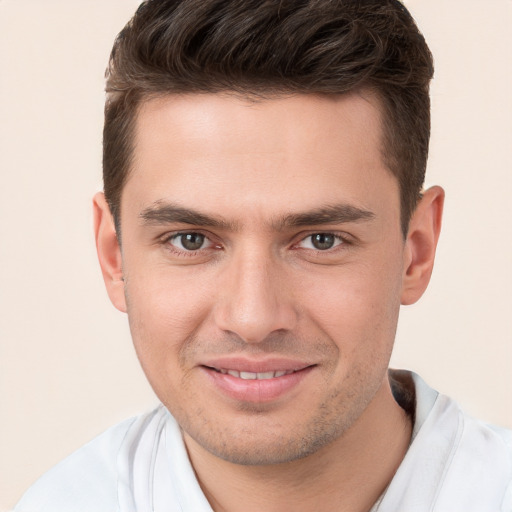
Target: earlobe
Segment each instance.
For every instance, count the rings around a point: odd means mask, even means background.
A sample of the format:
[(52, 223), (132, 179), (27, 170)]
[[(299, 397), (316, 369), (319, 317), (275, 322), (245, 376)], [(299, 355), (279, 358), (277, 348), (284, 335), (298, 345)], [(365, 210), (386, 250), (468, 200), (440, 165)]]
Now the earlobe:
[(126, 312), (126, 303), (125, 299), (121, 250), (116, 233), (114, 222), (104, 195), (101, 191), (93, 197), (93, 208), (94, 230), (98, 257), (106, 288), (110, 299), (114, 306), (122, 312)]
[(401, 302), (403, 305), (412, 304), (420, 298), (426, 289), (429, 283), (434, 263), (436, 249), (441, 227), (442, 214), (444, 201), (444, 190), (437, 186), (429, 189), (424, 193), (410, 221), (405, 247)]

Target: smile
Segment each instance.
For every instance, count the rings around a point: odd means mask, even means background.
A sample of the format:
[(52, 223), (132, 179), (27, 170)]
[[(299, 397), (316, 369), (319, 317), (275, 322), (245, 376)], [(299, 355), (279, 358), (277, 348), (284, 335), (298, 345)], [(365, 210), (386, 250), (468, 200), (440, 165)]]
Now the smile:
[(241, 361), (237, 362), (231, 361), (223, 361), (223, 363), (201, 365), (202, 373), (206, 378), (206, 384), (224, 396), (237, 402), (263, 403), (283, 399), (287, 396), (293, 396), (294, 390), (298, 390), (303, 380), (308, 378), (317, 365), (305, 365), (289, 362), (279, 361), (260, 363)]
[(222, 374), (227, 374), (233, 377), (242, 379), (247, 380), (264, 380), (282, 377), (291, 374), (297, 370), (284, 370), (261, 372), (255, 372), (241, 371), (229, 369), (222, 369), (212, 368), (213, 370), (218, 372)]

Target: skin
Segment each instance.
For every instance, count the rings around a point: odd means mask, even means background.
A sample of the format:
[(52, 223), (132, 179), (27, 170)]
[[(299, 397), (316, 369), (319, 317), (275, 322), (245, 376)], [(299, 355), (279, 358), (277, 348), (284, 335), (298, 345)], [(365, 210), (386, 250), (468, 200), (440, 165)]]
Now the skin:
[[(102, 193), (94, 198), (97, 251), (112, 304), (127, 313), (137, 354), (153, 389), (181, 425), (188, 452), (206, 496), (215, 510), (315, 510), (322, 495), (322, 510), (368, 510), (388, 484), (407, 450), (412, 425), (393, 398), (386, 373), (394, 340), (400, 305), (417, 301), (430, 279), (439, 232), (444, 192), (438, 186), (426, 191), (414, 215), (405, 241), (400, 228), (400, 204), (397, 180), (384, 165), (381, 150), (381, 123), (378, 99), (368, 94), (336, 97), (296, 96), (253, 102), (229, 95), (207, 94), (162, 97), (145, 102), (138, 115), (133, 166), (121, 199), (122, 249), (118, 244), (113, 223)], [(218, 358), (261, 364), (262, 372), (269, 360), (288, 361), (307, 369), (296, 384), (276, 397), (253, 399), (228, 396), (217, 384), (218, 374), (208, 368)], [(188, 251), (183, 234), (199, 244), (199, 250)], [(314, 246), (315, 235), (328, 244)]]

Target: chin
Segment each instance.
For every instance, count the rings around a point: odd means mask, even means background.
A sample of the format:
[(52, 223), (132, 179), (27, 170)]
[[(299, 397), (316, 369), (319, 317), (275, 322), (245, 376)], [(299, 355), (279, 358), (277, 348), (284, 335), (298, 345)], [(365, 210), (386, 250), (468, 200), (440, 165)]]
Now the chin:
[(184, 429), (186, 436), (192, 438), (194, 443), (211, 454), (230, 463), (247, 466), (262, 466), (288, 463), (303, 459), (316, 453), (342, 436), (352, 422), (336, 422), (328, 419), (320, 420), (316, 418), (309, 423), (296, 424), (291, 426), (274, 423), (273, 426), (261, 416), (253, 418), (244, 425), (239, 424), (237, 428), (207, 428), (204, 423), (200, 429)]

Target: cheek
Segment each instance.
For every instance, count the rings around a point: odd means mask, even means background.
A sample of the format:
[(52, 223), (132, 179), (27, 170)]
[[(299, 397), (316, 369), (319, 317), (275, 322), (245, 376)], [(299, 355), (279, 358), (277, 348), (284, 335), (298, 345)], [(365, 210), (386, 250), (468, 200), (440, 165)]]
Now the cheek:
[(360, 265), (344, 268), (340, 266), (336, 275), (316, 276), (307, 283), (304, 288), (309, 290), (304, 302), (308, 315), (331, 339), (340, 344), (340, 351), (364, 351), (365, 345), (368, 350), (376, 350), (379, 346), (386, 351), (390, 350), (394, 339), (400, 304), (401, 275), (399, 265), (392, 265), (385, 269), (370, 265)]
[(175, 398), (190, 392), (188, 384), (190, 369), (187, 365), (183, 355), (191, 343), (199, 325), (203, 322), (205, 308), (204, 303), (207, 297), (203, 290), (192, 283), (181, 283), (176, 279), (160, 275), (158, 277), (130, 278), (126, 279), (126, 300), (130, 329), (135, 350), (143, 371), (156, 394), (163, 403), (175, 410), (180, 404)]
[(153, 358), (152, 365), (167, 364), (170, 359), (175, 359), (177, 354), (194, 334), (197, 328), (208, 314), (210, 291), (200, 285), (201, 281), (197, 279), (192, 275), (186, 275), (185, 272), (171, 273), (165, 269), (148, 274), (135, 276), (127, 273), (125, 292), (130, 326), (135, 347), (143, 365), (150, 363), (144, 359)]

